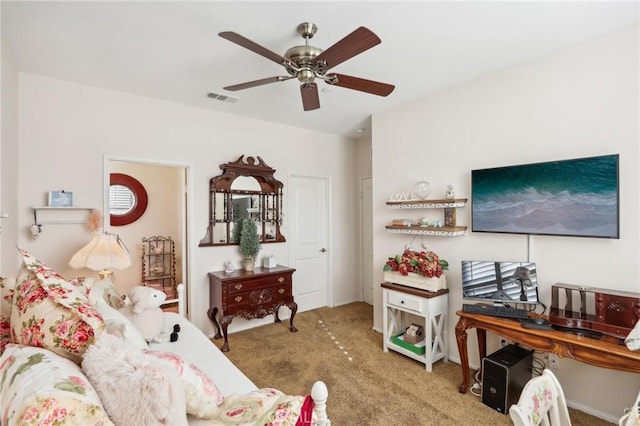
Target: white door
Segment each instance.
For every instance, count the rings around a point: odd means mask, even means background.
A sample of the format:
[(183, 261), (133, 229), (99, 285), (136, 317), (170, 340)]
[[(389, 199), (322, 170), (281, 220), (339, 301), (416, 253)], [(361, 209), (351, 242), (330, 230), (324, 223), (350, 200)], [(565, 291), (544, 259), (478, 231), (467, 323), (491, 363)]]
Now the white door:
[(362, 279), (362, 291), (363, 301), (369, 304), (373, 305), (373, 227), (372, 200), (372, 178), (364, 178), (361, 182), (361, 235), (362, 271), (361, 275)]
[(324, 178), (292, 175), (289, 180), (289, 213), (288, 218), (289, 224), (290, 258), (293, 262), (289, 266), (296, 269), (293, 278), (293, 288), (294, 298), (298, 305), (299, 312), (326, 306), (328, 298), (327, 293), (330, 287), (327, 282), (328, 272), (328, 207), (327, 197), (328, 191), (328, 180)]

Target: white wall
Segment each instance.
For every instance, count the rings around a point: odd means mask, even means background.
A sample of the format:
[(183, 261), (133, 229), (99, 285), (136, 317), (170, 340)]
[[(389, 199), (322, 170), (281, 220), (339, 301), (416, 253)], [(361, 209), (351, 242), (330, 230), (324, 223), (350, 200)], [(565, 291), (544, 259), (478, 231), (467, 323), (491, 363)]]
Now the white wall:
[(7, 213), (9, 217), (0, 220), (1, 231), (0, 238), (0, 275), (6, 275), (14, 271), (8, 266), (16, 263), (18, 256), (14, 248), (18, 230), (17, 217), (17, 206), (18, 192), (16, 183), (18, 166), (17, 129), (17, 113), (18, 81), (11, 53), (2, 45), (1, 59), (1, 83), (2, 87), (0, 101), (0, 122), (1, 126), (0, 141), (0, 213)]
[[(400, 252), (411, 237), (386, 233), (384, 226), (398, 213), (387, 210), (385, 203), (393, 193), (410, 191), (419, 177), (426, 176), (435, 188), (430, 198), (443, 197), (446, 184), (453, 184), (458, 198), (470, 197), (470, 169), (616, 153), (620, 154), (621, 236), (619, 240), (539, 236), (531, 237), (531, 259), (537, 262), (540, 284), (540, 296), (545, 305), (550, 306), (550, 287), (557, 281), (628, 291), (639, 291), (640, 234), (639, 229), (639, 106), (638, 25), (563, 50), (535, 61), (504, 70), (373, 117), (374, 241), (375, 278), (382, 282), (382, 266), (388, 257)], [(449, 296), (448, 337), (450, 358), (459, 361), (454, 330), (461, 304), (460, 261), (464, 259), (509, 260), (527, 260), (529, 246), (527, 236), (468, 233), (464, 236), (452, 238), (436, 237), (426, 238), (428, 246), (451, 264), (447, 277)], [(640, 375), (607, 370), (563, 359), (557, 372), (569, 400), (577, 407), (613, 421), (620, 416), (624, 407), (629, 406), (640, 388)], [(382, 330), (381, 292), (378, 287), (375, 297), (375, 328)], [(470, 205), (458, 211), (458, 224), (470, 226)], [(476, 336), (469, 338), (470, 360), (478, 366)], [(496, 338), (487, 343), (489, 353), (498, 347)], [(418, 211), (416, 218), (428, 213)]]
[[(191, 319), (209, 335), (214, 329), (205, 315), (209, 305), (207, 272), (224, 269), (223, 262), (230, 259), (239, 264), (240, 254), (236, 247), (198, 247), (198, 243), (205, 235), (208, 217), (208, 187), (210, 178), (220, 173), (219, 164), (237, 159), (240, 154), (261, 156), (268, 165), (276, 169), (276, 178), (284, 182), (285, 207), (287, 196), (287, 176), (294, 173), (329, 177), (332, 182), (331, 195), (332, 217), (331, 278), (333, 286), (333, 305), (357, 300), (358, 292), (353, 290), (357, 278), (357, 268), (338, 259), (352, 258), (357, 249), (355, 227), (357, 199), (353, 168), (355, 150), (353, 141), (330, 135), (257, 121), (108, 90), (99, 89), (34, 75), (20, 74), (18, 125), (20, 159), (16, 189), (20, 195), (17, 206), (20, 234), (15, 242), (67, 277), (78, 274), (66, 266), (69, 258), (87, 240), (83, 225), (46, 226), (37, 242), (30, 239), (27, 231), (33, 220), (30, 206), (43, 204), (47, 190), (63, 188), (74, 192), (74, 203), (103, 209), (103, 156), (182, 163), (191, 165), (193, 204), (190, 219), (191, 279), (190, 283)], [(288, 263), (288, 243), (269, 244), (269, 249), (283, 265)], [(230, 332), (243, 324), (235, 319), (230, 328)], [(285, 211), (284, 236), (288, 232)]]

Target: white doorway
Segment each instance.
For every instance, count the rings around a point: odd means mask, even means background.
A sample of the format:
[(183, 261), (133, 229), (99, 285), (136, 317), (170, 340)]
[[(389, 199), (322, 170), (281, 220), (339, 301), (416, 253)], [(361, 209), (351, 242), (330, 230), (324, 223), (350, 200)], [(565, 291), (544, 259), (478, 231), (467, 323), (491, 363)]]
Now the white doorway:
[[(177, 283), (185, 284), (187, 314), (191, 305), (190, 301), (189, 280), (190, 275), (189, 260), (189, 215), (191, 196), (189, 188), (190, 174), (190, 167), (184, 164), (149, 160), (139, 160), (127, 158), (105, 157), (104, 178), (105, 185), (104, 194), (104, 217), (103, 221), (105, 230), (119, 235), (127, 245), (133, 265), (125, 270), (114, 272), (114, 283), (120, 291), (127, 292), (131, 286), (142, 284), (142, 257), (141, 246), (142, 238), (154, 236), (170, 237), (175, 243), (175, 266)], [(129, 224), (121, 226), (111, 225), (109, 216), (110, 206), (109, 195), (110, 189), (110, 174), (115, 172), (127, 174), (135, 178), (145, 187), (149, 200), (149, 205), (140, 218)]]
[(363, 301), (372, 305), (374, 304), (373, 295), (373, 235), (372, 192), (372, 177), (361, 179), (361, 235), (362, 271), (361, 275), (362, 279), (362, 293)]
[(328, 192), (329, 182), (327, 178), (295, 175), (291, 175), (289, 179), (289, 214), (287, 219), (289, 230), (290, 251), (291, 267), (296, 269), (293, 278), (293, 291), (300, 312), (327, 306), (330, 295), (328, 252), (328, 223), (329, 213)]

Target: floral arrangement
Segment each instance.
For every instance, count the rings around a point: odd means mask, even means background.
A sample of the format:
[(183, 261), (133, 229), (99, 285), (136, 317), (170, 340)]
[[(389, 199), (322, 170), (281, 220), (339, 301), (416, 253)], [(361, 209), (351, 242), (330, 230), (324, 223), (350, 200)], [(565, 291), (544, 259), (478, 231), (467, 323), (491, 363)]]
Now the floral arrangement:
[(401, 255), (397, 255), (389, 258), (383, 269), (385, 271), (396, 271), (405, 276), (412, 272), (429, 278), (440, 277), (443, 273), (443, 271), (448, 269), (448, 263), (445, 259), (440, 259), (437, 254), (432, 251), (423, 251), (419, 252), (408, 249)]

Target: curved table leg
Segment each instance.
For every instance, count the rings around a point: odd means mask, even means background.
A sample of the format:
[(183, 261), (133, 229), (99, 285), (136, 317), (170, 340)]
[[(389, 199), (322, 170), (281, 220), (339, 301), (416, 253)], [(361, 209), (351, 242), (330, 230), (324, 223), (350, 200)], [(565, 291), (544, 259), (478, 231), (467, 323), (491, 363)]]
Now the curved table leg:
[[(290, 325), (290, 331), (293, 332), (298, 332), (297, 328), (293, 325), (293, 321), (295, 316), (297, 312), (298, 307), (296, 302), (291, 302), (284, 305), (286, 306), (291, 310)], [(275, 307), (274, 314), (274, 322), (278, 323), (282, 321), (280, 319), (279, 316), (279, 307), (283, 305), (279, 305)]]
[(470, 386), (470, 376), (467, 343), (467, 323), (464, 318), (460, 318), (457, 323), (455, 329), (456, 338), (459, 352), (462, 371), (463, 382), (460, 385), (458, 389), (460, 393), (467, 393)]
[(297, 328), (293, 325), (293, 321), (295, 316), (297, 312), (298, 306), (296, 302), (292, 301), (291, 303), (287, 304), (287, 305), (291, 311), (290, 324), (290, 331), (293, 332), (298, 332)]
[(216, 329), (216, 334), (214, 335), (214, 339), (219, 339), (222, 337), (221, 332), (220, 326), (217, 320), (218, 307), (212, 307), (207, 311), (207, 315), (209, 318), (213, 323)]
[(223, 353), (224, 352), (228, 352), (230, 349), (228, 343), (228, 332), (227, 334), (228, 325), (232, 322), (233, 318), (233, 315), (228, 315), (222, 317), (221, 323), (224, 340), (224, 343), (221, 349)]

